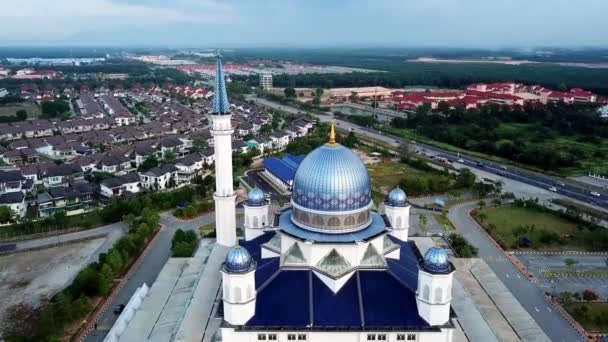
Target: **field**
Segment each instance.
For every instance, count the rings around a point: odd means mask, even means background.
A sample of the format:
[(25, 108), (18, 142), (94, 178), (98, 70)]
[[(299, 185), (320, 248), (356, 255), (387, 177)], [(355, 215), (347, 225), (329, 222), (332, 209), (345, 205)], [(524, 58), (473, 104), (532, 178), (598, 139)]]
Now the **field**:
[(421, 176), (425, 175), (425, 172), (416, 169), (404, 164), (395, 162), (390, 162), (386, 163), (380, 163), (369, 165), (367, 165), (368, 171), (371, 179), (374, 201), (375, 203), (379, 203), (384, 200), (384, 195), (397, 186), (402, 179), (407, 176)]
[(21, 105), (16, 105), (0, 106), (0, 116), (15, 116), (17, 111), (23, 109), (28, 113), (28, 118), (37, 118), (41, 114), (39, 106), (35, 104), (23, 104)]
[[(531, 248), (536, 250), (549, 251), (578, 250), (588, 250), (588, 240), (594, 233), (587, 230), (577, 230), (577, 225), (553, 214), (515, 206), (503, 206), (499, 207), (488, 207), (477, 210), (473, 215), (505, 249), (520, 249), (517, 242), (520, 238), (525, 237), (531, 241)], [(521, 227), (527, 227), (525, 231)]]
[(569, 314), (574, 318), (589, 332), (604, 333), (608, 332), (608, 303), (604, 302), (598, 302), (582, 303), (578, 302), (564, 305), (564, 307)]

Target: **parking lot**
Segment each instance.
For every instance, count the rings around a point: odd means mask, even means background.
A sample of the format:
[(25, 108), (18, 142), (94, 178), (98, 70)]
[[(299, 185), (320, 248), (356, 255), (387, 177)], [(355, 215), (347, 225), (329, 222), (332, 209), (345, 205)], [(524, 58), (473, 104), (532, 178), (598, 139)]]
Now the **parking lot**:
[[(523, 263), (526, 268), (536, 276), (539, 281), (539, 287), (546, 291), (550, 292), (554, 291), (559, 292), (569, 291), (570, 292), (581, 292), (587, 289), (592, 289), (602, 298), (608, 298), (608, 274), (579, 276), (575, 275), (559, 275), (559, 271), (593, 272), (595, 271), (604, 272), (608, 272), (607, 256), (581, 255), (570, 255), (562, 254), (558, 255), (540, 254), (516, 254), (517, 258)], [(556, 271), (558, 274), (548, 277), (542, 273), (546, 271)], [(565, 262), (566, 259), (573, 259), (576, 263), (568, 267)]]

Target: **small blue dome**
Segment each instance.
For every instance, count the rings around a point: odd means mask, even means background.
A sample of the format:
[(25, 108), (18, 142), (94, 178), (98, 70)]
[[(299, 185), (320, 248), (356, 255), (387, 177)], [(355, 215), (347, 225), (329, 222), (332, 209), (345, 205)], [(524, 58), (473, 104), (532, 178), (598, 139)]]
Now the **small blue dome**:
[(406, 194), (403, 190), (399, 188), (394, 188), (396, 189), (391, 190), (387, 196), (386, 200), (386, 204), (390, 206), (397, 207), (403, 207), (407, 205), (407, 198)]
[(423, 267), (427, 270), (433, 272), (444, 272), (448, 271), (450, 267), (448, 261), (448, 255), (445, 249), (438, 247), (433, 247), (428, 249), (424, 256)]
[(247, 249), (240, 246), (236, 246), (231, 248), (227, 254), (225, 261), (225, 269), (230, 272), (236, 272), (236, 273), (248, 271), (252, 267), (253, 263), (252, 258), (250, 254)]
[(252, 206), (262, 206), (266, 204), (264, 192), (260, 189), (256, 187), (249, 191), (248, 196), (247, 205)]
[(297, 169), (294, 177), (292, 199), (295, 204), (307, 209), (331, 212), (349, 211), (369, 207), (371, 200), (371, 184), (366, 167), (359, 157), (349, 149), (339, 144), (326, 144), (313, 151), (304, 158)]

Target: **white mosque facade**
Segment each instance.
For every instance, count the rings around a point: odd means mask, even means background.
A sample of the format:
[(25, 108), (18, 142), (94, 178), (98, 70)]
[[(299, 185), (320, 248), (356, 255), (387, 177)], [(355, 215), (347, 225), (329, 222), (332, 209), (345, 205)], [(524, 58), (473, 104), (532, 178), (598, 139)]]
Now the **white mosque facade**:
[(270, 214), (268, 201), (262, 191), (256, 188), (250, 191), (244, 206), (244, 239), (237, 242), (235, 219), (235, 197), (232, 180), (230, 109), (225, 90), (221, 61), (218, 56), (212, 130), (215, 142), (216, 178), (216, 227), (218, 244), (231, 247), (221, 268), (222, 283), (221, 288), (223, 320), (220, 336), (224, 342), (283, 341), (324, 341), (339, 342), (382, 341), (452, 341), (454, 315), (450, 306), (454, 267), (448, 260), (446, 251), (438, 247), (430, 248), (423, 257), (414, 243), (408, 240), (410, 205), (403, 189), (394, 189), (386, 197), (383, 214), (373, 210), (370, 179), (363, 162), (349, 149), (336, 143), (333, 125), (328, 143), (311, 152), (299, 165), (294, 178), (291, 205), (281, 211), (276, 221)]

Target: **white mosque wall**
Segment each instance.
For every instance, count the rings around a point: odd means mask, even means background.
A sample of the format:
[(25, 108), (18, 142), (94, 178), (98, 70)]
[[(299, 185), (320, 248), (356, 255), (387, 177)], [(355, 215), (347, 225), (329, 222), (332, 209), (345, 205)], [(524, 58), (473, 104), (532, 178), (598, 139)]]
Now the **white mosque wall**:
[(452, 296), (451, 292), (453, 272), (446, 274), (433, 274), (420, 270), (418, 274), (417, 304), (419, 315), (431, 325), (442, 325), (449, 321), (450, 317), (450, 305)]
[(261, 248), (262, 254), (261, 254), (263, 259), (267, 258), (271, 258), (278, 257), (281, 255), (277, 253), (269, 250), (266, 248)]
[[(390, 342), (405, 341), (428, 342), (452, 342), (452, 329), (441, 329), (438, 331), (420, 332), (394, 331), (369, 331), (365, 332), (357, 331), (338, 331), (340, 332), (325, 331), (238, 331), (233, 328), (225, 327), (221, 329), (223, 342), (244, 342), (277, 341), (281, 342), (296, 341), (329, 342), (366, 342), (371, 340), (376, 341), (386, 341)], [(305, 336), (305, 339), (297, 339), (301, 335)], [(369, 336), (373, 334), (373, 339)], [(410, 338), (408, 341), (408, 334)]]
[(264, 233), (263, 229), (267, 227), (269, 224), (268, 204), (263, 206), (249, 206), (246, 204), (244, 204), (244, 220), (245, 236), (245, 240), (249, 241), (256, 238), (260, 236)]
[(222, 271), (222, 295), (224, 307), (224, 319), (229, 323), (235, 325), (241, 325), (246, 323), (255, 313), (256, 292), (255, 285), (255, 270), (245, 273), (230, 273)]
[(403, 241), (407, 241), (408, 236), (410, 211), (410, 205), (403, 207), (394, 207), (386, 205), (385, 204), (384, 211), (390, 223), (393, 230), (390, 234)]

